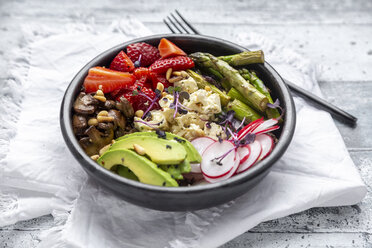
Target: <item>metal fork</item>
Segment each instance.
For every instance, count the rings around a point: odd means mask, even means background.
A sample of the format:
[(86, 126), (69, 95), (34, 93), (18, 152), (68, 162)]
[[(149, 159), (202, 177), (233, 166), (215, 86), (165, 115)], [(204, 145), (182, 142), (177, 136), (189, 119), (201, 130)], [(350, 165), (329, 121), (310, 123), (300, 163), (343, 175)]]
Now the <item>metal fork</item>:
[[(330, 103), (319, 97), (307, 91), (296, 85), (288, 80), (284, 79), (284, 81), (290, 90), (298, 95), (303, 97), (311, 101), (316, 105), (322, 109), (328, 112), (337, 119), (345, 123), (354, 127), (357, 121), (357, 118), (343, 110)], [(165, 19), (163, 21), (172, 33), (189, 34), (196, 34), (200, 35), (201, 33), (194, 27), (180, 14), (178, 10), (175, 10), (177, 17), (172, 13)]]

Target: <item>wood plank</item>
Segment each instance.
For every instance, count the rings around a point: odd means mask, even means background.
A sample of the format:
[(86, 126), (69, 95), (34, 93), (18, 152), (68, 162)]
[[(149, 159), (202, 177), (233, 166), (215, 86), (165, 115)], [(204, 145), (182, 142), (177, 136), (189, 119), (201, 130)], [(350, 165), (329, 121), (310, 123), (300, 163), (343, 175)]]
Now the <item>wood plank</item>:
[(253, 233), (249, 232), (225, 244), (220, 248), (227, 248), (244, 247), (249, 248), (264, 247), (287, 248), (312, 247), (317, 248), (329, 248), (333, 247), (342, 248), (355, 248), (370, 247), (372, 246), (370, 234), (358, 233), (327, 233), (317, 234), (297, 233), (293, 233), (284, 235), (280, 233)]

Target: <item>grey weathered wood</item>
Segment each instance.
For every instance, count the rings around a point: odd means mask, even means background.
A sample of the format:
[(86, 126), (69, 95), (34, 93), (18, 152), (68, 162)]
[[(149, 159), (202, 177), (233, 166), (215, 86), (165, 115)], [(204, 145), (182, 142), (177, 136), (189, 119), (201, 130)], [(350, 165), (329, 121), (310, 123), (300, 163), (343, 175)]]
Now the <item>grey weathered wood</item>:
[[(170, 11), (177, 7), (202, 33), (232, 40), (237, 32), (256, 32), (278, 41), (285, 47), (291, 47), (319, 64), (322, 68), (320, 75), (322, 90), (327, 100), (359, 117), (358, 127), (352, 129), (338, 122), (337, 124), (354, 161), (370, 191), (364, 201), (356, 206), (313, 209), (287, 217), (263, 223), (228, 243), (223, 247), (372, 247), (371, 235), (372, 201), (371, 191), (372, 173), (372, 131), (371, 118), (372, 101), (370, 96), (372, 89), (372, 1), (357, 0), (329, 1), (318, 0), (306, 1), (287, 0), (271, 1), (237, 1), (229, 0), (207, 1), (191, 0), (186, 2), (161, 0), (157, 1), (146, 0), (128, 1), (113, 0), (109, 1), (81, 1), (69, 0), (62, 3), (58, 1), (37, 1), (17, 0), (13, 1), (0, 1), (0, 89), (7, 76), (12, 49), (25, 45), (20, 28), (23, 23), (39, 25), (47, 24), (51, 27), (58, 27), (67, 23), (93, 23), (98, 30), (102, 30), (112, 21), (131, 14), (140, 20), (155, 33), (168, 33), (167, 29), (162, 23), (162, 18)], [(45, 216), (37, 219), (22, 222), (0, 229), (0, 247), (33, 247), (37, 245), (40, 232), (53, 226), (52, 216)]]

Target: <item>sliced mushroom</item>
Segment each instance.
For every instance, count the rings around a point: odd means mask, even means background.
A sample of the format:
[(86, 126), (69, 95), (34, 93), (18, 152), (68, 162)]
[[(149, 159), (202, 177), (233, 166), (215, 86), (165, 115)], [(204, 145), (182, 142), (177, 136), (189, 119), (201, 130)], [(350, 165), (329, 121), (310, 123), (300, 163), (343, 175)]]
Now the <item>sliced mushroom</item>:
[(94, 113), (99, 103), (94, 97), (88, 94), (83, 93), (85, 92), (80, 92), (80, 93), (76, 99), (73, 107), (76, 113), (83, 114), (83, 115), (92, 114)]
[(134, 114), (134, 110), (130, 102), (124, 97), (120, 97), (120, 98), (119, 102), (116, 102), (116, 108), (122, 112), (125, 117), (129, 118), (133, 118)]
[(85, 137), (79, 140), (79, 142), (81, 146), (89, 156), (91, 156), (99, 153), (99, 150), (105, 146), (106, 145), (110, 144), (112, 140), (114, 137), (114, 133), (113, 128), (107, 130), (103, 133), (98, 130), (93, 126), (90, 126), (84, 133), (90, 137)]
[(103, 107), (103, 108), (107, 110), (115, 108), (116, 104), (115, 101), (111, 100), (108, 100), (104, 102)]
[(108, 130), (114, 128), (114, 125), (111, 123), (107, 123), (102, 122), (101, 124), (100, 122), (97, 126), (98, 129), (103, 130)]
[(119, 127), (124, 129), (126, 125), (126, 120), (121, 113), (122, 112), (112, 109), (110, 111), (109, 109), (108, 116), (110, 116), (114, 118), (115, 130), (118, 126)]
[(80, 115), (73, 115), (73, 123), (72, 121), (73, 126), (73, 130), (76, 136), (77, 135), (82, 135), (84, 134), (84, 130), (87, 126), (87, 121), (85, 117)]

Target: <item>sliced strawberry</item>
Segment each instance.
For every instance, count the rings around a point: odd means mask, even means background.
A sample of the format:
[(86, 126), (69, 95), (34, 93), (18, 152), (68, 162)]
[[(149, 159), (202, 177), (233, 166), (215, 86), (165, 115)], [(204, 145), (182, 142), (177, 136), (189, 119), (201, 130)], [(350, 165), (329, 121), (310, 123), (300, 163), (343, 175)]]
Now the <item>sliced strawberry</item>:
[(149, 69), (145, 67), (139, 67), (135, 69), (134, 68), (134, 73), (133, 73), (136, 77), (137, 79), (141, 79), (143, 77), (148, 77), (149, 75)]
[(87, 76), (84, 81), (85, 92), (88, 93), (94, 92), (98, 90), (100, 85), (102, 85), (102, 89), (104, 93), (108, 93), (121, 88), (127, 88), (134, 84), (135, 80), (136, 80), (135, 76), (129, 73), (116, 71), (101, 67), (92, 67), (89, 71)]
[[(124, 89), (116, 96), (116, 100), (120, 99), (121, 96), (123, 96), (132, 104), (134, 111), (141, 110), (146, 111), (149, 107), (151, 103), (150, 99), (154, 99), (156, 95), (155, 92), (148, 88), (144, 87), (140, 88), (140, 93), (135, 95), (134, 96), (133, 92), (135, 89), (138, 93), (138, 88), (133, 87), (132, 89)], [(157, 109), (161, 108), (160, 107), (157, 101), (150, 110)], [(143, 94), (147, 95), (145, 96), (141, 95)]]
[(122, 51), (121, 50), (113, 60), (110, 65), (110, 69), (118, 71), (127, 72), (131, 72), (133, 71), (135, 67), (131, 59)]
[(168, 87), (173, 85), (173, 84), (169, 82), (164, 74), (159, 74), (154, 72), (150, 72), (150, 76), (152, 83), (152, 89), (156, 89), (157, 85), (157, 83), (161, 82), (164, 86), (164, 88), (168, 88)]
[(139, 42), (141, 43), (135, 43), (127, 46), (127, 54), (130, 59), (135, 62), (139, 60), (140, 56), (141, 56), (140, 62), (140, 66), (148, 66), (160, 58), (160, 56), (159, 52), (157, 48), (153, 46), (143, 42)]
[(178, 56), (176, 57), (175, 57), (159, 60), (153, 63), (150, 67), (150, 71), (152, 71), (158, 73), (165, 73), (170, 67), (174, 70), (184, 70), (189, 69), (194, 67), (194, 62), (190, 58), (183, 56)]
[(177, 46), (173, 43), (165, 38), (162, 38), (158, 46), (158, 49), (161, 57), (164, 58), (172, 57), (177, 56), (186, 56), (187, 54)]

